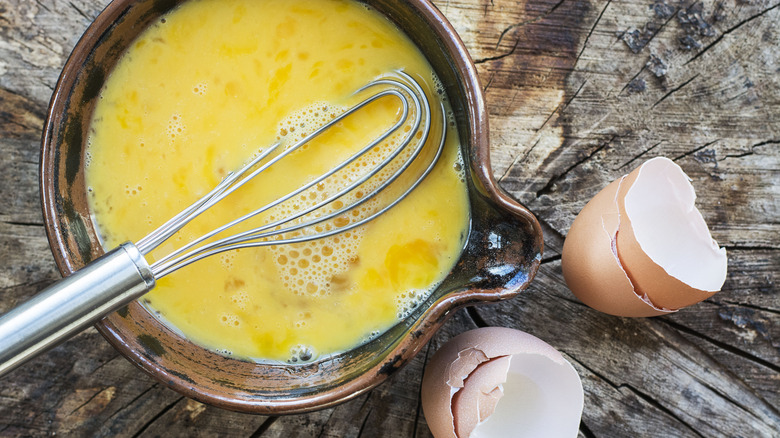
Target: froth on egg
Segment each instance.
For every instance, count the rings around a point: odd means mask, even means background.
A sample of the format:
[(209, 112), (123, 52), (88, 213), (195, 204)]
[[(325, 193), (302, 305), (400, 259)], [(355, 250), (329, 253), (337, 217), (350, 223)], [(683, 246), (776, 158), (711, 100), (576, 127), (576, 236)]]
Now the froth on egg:
[[(322, 223), (283, 234), (281, 238), (294, 238), (307, 235), (330, 232), (363, 221), (380, 210), (384, 205), (381, 195), (365, 200), (396, 172), (412, 156), (416, 145), (422, 137), (421, 132), (411, 132), (413, 128), (411, 118), (401, 129), (330, 177), (273, 208), (267, 218), (269, 223), (304, 214), (298, 218), (286, 223), (284, 227), (293, 226), (334, 213), (347, 206), (355, 206), (338, 216)], [(362, 241), (364, 230), (360, 227), (348, 231), (312, 241), (271, 247), (278, 268), (285, 287), (300, 296), (326, 296), (347, 286), (344, 276), (357, 261), (358, 249)], [(285, 148), (290, 148), (302, 141), (315, 129), (326, 124), (348, 109), (344, 107), (320, 102), (310, 105), (292, 113), (279, 123), (277, 140), (283, 141)], [(342, 191), (381, 165), (383, 161), (391, 157), (407, 138), (411, 138), (411, 143), (402, 149), (394, 159), (368, 180), (337, 199), (309, 213), (303, 214)], [(398, 317), (406, 316), (421, 301), (415, 292), (411, 291), (398, 298)], [(296, 153), (305, 151), (312, 143), (305, 143)]]

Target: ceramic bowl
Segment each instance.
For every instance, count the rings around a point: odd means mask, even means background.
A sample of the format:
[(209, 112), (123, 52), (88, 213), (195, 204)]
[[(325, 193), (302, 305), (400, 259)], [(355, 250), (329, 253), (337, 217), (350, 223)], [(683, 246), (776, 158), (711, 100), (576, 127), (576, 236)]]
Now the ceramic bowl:
[[(367, 2), (394, 22), (421, 48), (444, 85), (454, 112), (470, 176), (468, 180), (472, 217), (465, 251), (444, 282), (408, 317), (372, 341), (350, 351), (303, 365), (260, 364), (222, 356), (190, 342), (161, 323), (136, 301), (101, 320), (96, 327), (111, 344), (138, 367), (182, 394), (206, 403), (233, 410), (266, 414), (299, 413), (327, 407), (351, 399), (379, 384), (408, 362), (455, 310), (467, 305), (509, 299), (527, 287), (539, 267), (542, 248), (542, 235), (536, 217), (501, 191), (493, 178), (489, 161), (488, 119), (476, 69), (458, 35), (441, 13), (427, 0), (379, 0)], [(99, 15), (80, 40), (66, 64), (52, 97), (43, 137), (41, 167), (42, 204), (47, 232), (55, 259), (64, 276), (76, 270), (104, 253), (90, 217), (83, 174), (84, 153), (89, 121), (101, 87), (124, 50), (149, 25), (181, 2), (173, 0), (115, 0)]]

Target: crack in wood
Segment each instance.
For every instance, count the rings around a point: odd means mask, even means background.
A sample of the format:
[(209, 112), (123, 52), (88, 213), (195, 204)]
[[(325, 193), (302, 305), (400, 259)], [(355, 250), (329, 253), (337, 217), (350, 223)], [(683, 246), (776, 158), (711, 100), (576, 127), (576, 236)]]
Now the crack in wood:
[(276, 422), (279, 417), (277, 416), (271, 416), (264, 420), (263, 422), (250, 436), (250, 438), (256, 438), (260, 437), (264, 433)]
[(780, 373), (780, 367), (770, 362), (729, 344), (718, 340), (697, 331), (689, 327), (669, 319), (669, 317), (660, 317), (655, 319), (666, 324), (680, 332), (685, 333), (703, 340), (717, 347), (727, 351), (749, 361), (765, 367), (774, 372)]
[(639, 154), (635, 156), (630, 160), (624, 164), (620, 166), (617, 170), (623, 169), (624, 167), (628, 166), (638, 159), (645, 155), (661, 144), (665, 142), (665, 140), (661, 140)]
[(563, 295), (554, 295), (555, 299), (561, 299), (575, 305), (582, 307), (588, 308), (594, 311), (596, 311), (577, 299), (576, 298), (572, 298), (573, 296), (567, 285), (566, 290), (570, 292)]
[(729, 154), (725, 155), (722, 159), (735, 158), (741, 158), (746, 156), (755, 155), (755, 149), (759, 147), (776, 144), (780, 144), (780, 140), (767, 140), (750, 146), (750, 150), (741, 153), (735, 154)]
[(422, 402), (421, 404), (422, 392), (422, 383), (427, 365), (431, 348), (431, 342), (426, 343), (426, 350), (423, 359), (423, 363), (419, 377), (419, 381), (418, 390), (416, 410), (413, 426), (412, 438), (416, 438), (419, 425), (419, 421), (421, 416)]
[(360, 406), (358, 410), (358, 412), (362, 411), (368, 403), (370, 400), (372, 392), (373, 394), (373, 389), (366, 393)]
[(738, 29), (749, 22), (755, 19), (780, 6), (780, 2), (760, 12), (738, 23), (734, 26), (730, 28), (725, 31), (712, 42), (706, 46), (700, 51), (690, 59), (683, 64), (683, 66), (686, 66), (700, 57), (710, 49), (718, 43), (727, 35)]
[(164, 415), (169, 411), (179, 402), (185, 398), (184, 396), (181, 396), (158, 412), (158, 413), (143, 425), (137, 432), (132, 435), (132, 438), (137, 438), (141, 436), (145, 430), (149, 428), (152, 424)]
[(499, 60), (512, 55), (516, 50), (519, 44), (520, 39), (518, 38), (510, 51), (504, 54), (497, 55), (492, 57), (488, 57), (474, 60), (474, 64), (481, 64), (492, 61)]
[(40, 0), (35, 0), (36, 3), (42, 8), (48, 12), (53, 12)]
[(658, 105), (665, 100), (674, 93), (678, 91), (690, 83), (698, 77), (699, 77), (699, 73), (698, 73), (677, 87), (668, 92), (652, 105), (651, 109), (653, 109)]
[(538, 136), (536, 141), (526, 153), (522, 155), (518, 155), (514, 160), (507, 168), (503, 175), (500, 176), (497, 181), (500, 183), (510, 174), (515, 165), (524, 161), (530, 154), (539, 143), (541, 140), (541, 136)]
[(773, 251), (780, 250), (780, 247), (773, 246), (753, 245), (724, 245), (723, 247), (728, 251)]
[(90, 372), (90, 374), (94, 374), (108, 364), (121, 357), (123, 357), (119, 354), (115, 354), (112, 358), (107, 360), (102, 363), (97, 367)]
[[(752, 414), (755, 418), (755, 420), (762, 421), (753, 411), (750, 407), (744, 405), (731, 397), (726, 393), (714, 387), (707, 382), (697, 377), (695, 377), (702, 385), (718, 395), (723, 399), (747, 413)], [(746, 385), (751, 391), (752, 395), (760, 399), (770, 411), (773, 415), (774, 414), (780, 418), (780, 414), (759, 395), (754, 392), (750, 387)], [(773, 425), (763, 422), (771, 428)], [(740, 379), (739, 379), (742, 384), (746, 383)]]
[(563, 4), (566, 0), (561, 0), (556, 4), (546, 13), (543, 15), (546, 16), (552, 14), (557, 8)]
[(105, 387), (88, 398), (89, 399), (71, 411), (68, 415), (72, 415), (78, 411), (79, 410), (87, 405), (99, 395), (111, 387), (109, 386), (110, 387)]
[(358, 432), (357, 438), (358, 438), (362, 437), (369, 418), (373, 410), (374, 409), (369, 409), (368, 414), (367, 412), (366, 416), (363, 421)]
[(583, 420), (581, 420), (580, 423), (579, 429), (581, 433), (586, 437), (584, 438), (597, 438), (596, 436)]
[(742, 153), (736, 154), (727, 154), (725, 155), (720, 159), (723, 160), (731, 158), (740, 158), (748, 156), (754, 155), (754, 150), (749, 150), (751, 151), (746, 151)]
[[(559, 7), (567, 0), (561, 0), (551, 8), (539, 16), (517, 23), (511, 25), (505, 28), (500, 34), (494, 49), (497, 51), (506, 34), (515, 29), (529, 24), (533, 24), (544, 19), (555, 11)], [(512, 54), (515, 50), (520, 40), (518, 39), (509, 53), (495, 57), (484, 58), (474, 61), (475, 64), (478, 64), (503, 58)]]
[(619, 136), (613, 135), (609, 140), (603, 143), (593, 151), (583, 158), (584, 159), (579, 160), (572, 165), (566, 169), (559, 175), (550, 179), (546, 185), (536, 193), (536, 199), (543, 195), (550, 193), (552, 188), (554, 184), (560, 180), (571, 171), (590, 159), (595, 155), (608, 146), (613, 140)]
[(104, 424), (111, 422), (118, 414), (131, 406), (137, 401), (149, 392), (154, 389), (158, 387), (158, 383), (153, 383), (152, 385), (143, 391), (138, 395), (128, 402), (121, 407), (104, 421)]
[(478, 328), (482, 328), (490, 326), (482, 317), (478, 312), (475, 307), (471, 306), (466, 308), (466, 313)]
[(611, 3), (612, 0), (608, 0), (606, 4), (597, 18), (586, 37), (582, 47), (575, 60), (573, 67), (577, 67), (576, 66), (587, 46), (587, 44), (596, 27), (600, 21), (606, 10)]
[(80, 15), (87, 20), (91, 22), (93, 19), (90, 17), (80, 9), (72, 2), (68, 2), (71, 7)]
[(760, 142), (751, 146), (751, 149), (755, 149), (757, 147), (761, 147), (772, 144), (780, 144), (780, 139), (774, 139), (772, 140), (768, 140)]
[(586, 78), (571, 98), (567, 101), (563, 107), (560, 112), (562, 113), (566, 111), (566, 110), (573, 101), (574, 99), (578, 97), (580, 92), (584, 87), (587, 83), (588, 81)]
[(629, 86), (629, 85), (633, 83), (643, 71), (647, 68), (647, 64), (644, 64), (638, 72), (628, 81), (626, 83), (619, 93), (618, 92), (618, 96), (622, 95), (622, 94)]
[(330, 424), (330, 422), (333, 416), (336, 411), (336, 409), (331, 409), (327, 419), (320, 430), (320, 432), (317, 436), (317, 438), (322, 438), (324, 435), (327, 429), (328, 424)]
[(517, 23), (511, 25), (505, 28), (501, 33), (496, 44), (495, 49), (496, 50), (499, 48), (500, 44), (507, 33), (515, 29), (526, 25), (535, 23), (545, 18), (553, 12), (562, 4), (567, 0), (561, 0), (549, 10), (543, 13), (539, 16)]
[(545, 258), (543, 258), (540, 262), (540, 264), (544, 265), (545, 264), (561, 260), (562, 256), (561, 254), (559, 254)]
[(678, 9), (676, 7), (673, 14), (663, 23), (661, 25), (650, 37), (645, 43), (643, 47), (643, 48), (648, 46), (657, 35), (661, 33), (661, 32), (672, 19), (676, 16), (677, 16)]
[(47, 286), (53, 282), (50, 278), (47, 280), (41, 280), (25, 282), (15, 284), (8, 286), (0, 287), (0, 292), (5, 293), (10, 290), (13, 289), (25, 287), (31, 287), (35, 289), (42, 289)]
[(505, 35), (510, 31), (518, 27), (523, 26), (534, 21), (534, 19), (530, 19), (532, 20), (525, 21), (518, 23), (513, 24), (505, 28), (501, 33), (495, 46), (494, 50), (498, 50), (499, 47)]
[(685, 421), (674, 412), (649, 395), (640, 390), (636, 387), (628, 383), (620, 384), (617, 389), (625, 388), (649, 404), (673, 418), (682, 424), (697, 436), (704, 438), (704, 435), (698, 431), (691, 425)]
[(483, 93), (486, 94), (488, 89), (492, 83), (493, 80), (495, 76), (495, 71), (491, 72), (491, 73), (487, 83), (483, 89)]
[(541, 133), (543, 131), (547, 124), (552, 118), (556, 113), (558, 113), (562, 106), (561, 104), (558, 104), (553, 110), (547, 117), (537, 131), (537, 133)]
[(45, 225), (41, 222), (32, 222), (12, 221), (0, 221), (0, 223), (2, 223), (13, 226), (22, 226), (41, 227)]
[(720, 139), (716, 139), (703, 145), (696, 148), (681, 155), (672, 159), (672, 161), (677, 161), (681, 159), (689, 156), (695, 153), (700, 151), (705, 148), (719, 141), (720, 141)]
[(749, 303), (742, 302), (738, 301), (728, 300), (715, 301), (711, 299), (712, 300), (707, 300), (715, 304), (722, 303), (751, 309), (780, 315), (780, 309), (769, 308), (756, 305)]

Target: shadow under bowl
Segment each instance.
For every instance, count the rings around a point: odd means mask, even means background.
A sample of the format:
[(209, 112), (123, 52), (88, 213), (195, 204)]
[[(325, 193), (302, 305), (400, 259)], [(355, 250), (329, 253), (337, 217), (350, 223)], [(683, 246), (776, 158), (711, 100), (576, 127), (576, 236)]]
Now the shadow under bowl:
[[(225, 357), (192, 343), (168, 328), (136, 301), (101, 320), (96, 327), (111, 344), (137, 366), (180, 393), (206, 403), (233, 410), (264, 414), (299, 413), (329, 407), (360, 395), (386, 379), (419, 352), (452, 312), (466, 305), (510, 299), (526, 288), (540, 266), (543, 236), (533, 214), (502, 192), (493, 178), (489, 160), (489, 140), (487, 114), (475, 67), (458, 35), (441, 13), (427, 0), (374, 0), (366, 2), (388, 17), (418, 45), (445, 86), (456, 120), (464, 156), (467, 162), (471, 220), (465, 251), (443, 283), (409, 316), (372, 341), (350, 351), (302, 365), (262, 364)], [(80, 40), (66, 64), (52, 97), (43, 137), (40, 178), (45, 226), (56, 262), (63, 275), (70, 274), (104, 253), (90, 217), (83, 168), (86, 141), (91, 115), (104, 82), (127, 47), (149, 25), (183, 1), (172, 0), (115, 0), (99, 15)]]

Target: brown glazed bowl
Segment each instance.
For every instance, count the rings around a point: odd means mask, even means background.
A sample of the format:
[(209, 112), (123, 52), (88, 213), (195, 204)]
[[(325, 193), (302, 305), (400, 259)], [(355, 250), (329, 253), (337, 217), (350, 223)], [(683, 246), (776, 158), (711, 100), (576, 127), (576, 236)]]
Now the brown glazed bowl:
[[(232, 410), (265, 414), (299, 413), (329, 407), (359, 395), (379, 384), (412, 358), (456, 309), (472, 304), (510, 299), (528, 286), (541, 261), (542, 237), (538, 222), (531, 213), (500, 190), (492, 176), (489, 160), (488, 119), (476, 69), (458, 35), (439, 10), (426, 0), (368, 0), (369, 4), (395, 22), (421, 49), (444, 84), (456, 118), (463, 151), (468, 162), (471, 211), (470, 233), (462, 256), (444, 282), (411, 315), (374, 340), (355, 349), (303, 365), (261, 364), (225, 357), (196, 345), (170, 330), (136, 301), (96, 324), (101, 334), (130, 361), (173, 389), (194, 399)], [(104, 82), (126, 47), (152, 22), (185, 0), (115, 0), (102, 12), (84, 34), (66, 64), (53, 95), (43, 136), (41, 167), (42, 204), (48, 236), (56, 262), (64, 276), (71, 273), (104, 253), (90, 217), (82, 168), (87, 132), (93, 109)]]

